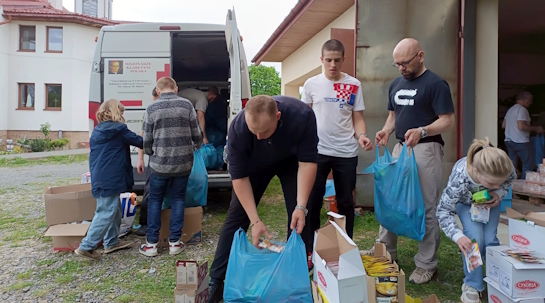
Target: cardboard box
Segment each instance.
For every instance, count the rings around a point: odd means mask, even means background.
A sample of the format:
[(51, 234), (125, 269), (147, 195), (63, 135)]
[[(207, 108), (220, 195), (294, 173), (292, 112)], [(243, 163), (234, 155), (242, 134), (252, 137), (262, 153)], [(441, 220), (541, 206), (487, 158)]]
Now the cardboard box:
[(404, 299), (406, 303), (440, 303), (438, 297), (434, 294), (425, 299), (417, 298), (413, 298), (407, 295), (405, 295), (405, 299)]
[(515, 299), (519, 299), (541, 297), (545, 297), (545, 264), (536, 264), (524, 263), (512, 257), (502, 255), (502, 251), (510, 248), (507, 246), (497, 246), (493, 247), (487, 247), (486, 252), (486, 277), (499, 284), (499, 290), (511, 298)]
[(199, 265), (197, 261), (177, 260), (176, 263), (176, 288), (179, 289), (198, 290), (202, 285), (206, 278), (208, 274), (208, 262)]
[(491, 303), (519, 303), (517, 302), (524, 303), (544, 303), (544, 298), (517, 299), (513, 299), (509, 297), (503, 293), (499, 290), (499, 284), (487, 277), (483, 281), (487, 282), (488, 302)]
[[(197, 244), (202, 242), (202, 224), (203, 210), (200, 206), (198, 207), (185, 208), (184, 217), (184, 224), (182, 230), (182, 241), (186, 244)], [(161, 211), (161, 228), (160, 230), (158, 247), (168, 247), (169, 245), (170, 225), (171, 209), (166, 209)]]
[[(316, 232), (313, 255), (314, 265), (314, 279), (330, 303), (367, 303), (368, 299), (366, 283), (366, 275), (361, 258), (358, 247), (348, 236), (345, 231), (345, 220), (344, 216), (329, 212), (330, 220), (321, 228)], [(339, 261), (339, 266), (337, 277), (326, 265), (327, 262), (332, 262)]]
[(536, 213), (528, 211), (524, 215), (510, 208), (506, 208), (506, 211), (509, 218), (509, 245), (513, 248), (531, 250), (541, 257), (545, 257), (545, 241), (543, 240), (545, 237), (545, 212)]
[(92, 195), (91, 184), (80, 184), (76, 185), (72, 185), (59, 187), (50, 187), (44, 194), (46, 221), (47, 226), (88, 220), (89, 222), (93, 219), (96, 209), (96, 200)]
[(209, 278), (207, 275), (203, 281), (207, 283), (203, 283), (198, 290), (179, 289), (177, 288), (174, 289), (174, 303), (207, 303), (208, 299), (208, 292)]
[[(48, 188), (44, 195), (47, 229), (44, 235), (52, 238), (54, 251), (72, 251), (78, 248), (81, 241), (85, 236), (90, 226), (90, 222), (94, 216), (96, 208), (96, 199), (92, 197), (91, 184), (81, 184), (58, 187), (54, 187)], [(85, 224), (68, 224), (68, 223), (87, 221)]]
[[(376, 290), (376, 277), (367, 276), (367, 288), (369, 303), (373, 302), (384, 303), (391, 302), (391, 297), (380, 297)], [(400, 273), (398, 277), (392, 277), (397, 279), (398, 291), (397, 298), (397, 302), (401, 303), (405, 303), (405, 273), (400, 269), (399, 271)], [(391, 255), (388, 252), (385, 245), (381, 243), (376, 243), (374, 247), (374, 256), (385, 257), (389, 260), (392, 261)], [(397, 267), (399, 266), (396, 263), (393, 264)]]
[(311, 285), (313, 297), (313, 302), (316, 303), (329, 303), (325, 297), (323, 296), (322, 292), (317, 285), (317, 282), (313, 281), (312, 280)]

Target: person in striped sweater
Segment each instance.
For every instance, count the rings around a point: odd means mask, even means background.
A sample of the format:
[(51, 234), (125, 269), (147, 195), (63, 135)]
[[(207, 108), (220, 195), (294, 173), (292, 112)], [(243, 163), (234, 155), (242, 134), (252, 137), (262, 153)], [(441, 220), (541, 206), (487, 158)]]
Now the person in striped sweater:
[(147, 243), (140, 246), (140, 253), (152, 257), (157, 255), (157, 245), (159, 241), (159, 231), (161, 227), (161, 205), (165, 194), (169, 189), (172, 206), (170, 225), (169, 250), (171, 255), (179, 254), (186, 248), (181, 239), (181, 232), (183, 225), (186, 188), (193, 164), (194, 149), (200, 147), (202, 143), (202, 131), (199, 125), (194, 107), (189, 100), (177, 96), (178, 89), (175, 80), (167, 76), (158, 80), (156, 87), (159, 98), (147, 107), (144, 120), (143, 133), (143, 151), (150, 156), (149, 166), (151, 170), (150, 181), (150, 191), (148, 201)]

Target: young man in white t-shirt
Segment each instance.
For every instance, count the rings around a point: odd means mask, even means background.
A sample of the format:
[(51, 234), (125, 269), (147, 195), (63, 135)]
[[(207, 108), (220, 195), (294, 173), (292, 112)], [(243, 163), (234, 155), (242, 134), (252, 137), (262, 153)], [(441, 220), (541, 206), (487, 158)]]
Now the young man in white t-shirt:
[(534, 162), (533, 148), (529, 140), (531, 130), (540, 133), (544, 132), (543, 126), (530, 126), (531, 119), (527, 108), (532, 104), (533, 98), (532, 94), (526, 91), (518, 94), (516, 104), (509, 109), (506, 114), (502, 126), (505, 130), (505, 142), (509, 156), (516, 168), (517, 166), (519, 158), (522, 163), (522, 179), (525, 179), (526, 173), (528, 171), (533, 171), (535, 167)]
[(354, 215), (353, 193), (356, 183), (356, 169), (358, 162), (358, 145), (368, 151), (372, 149), (371, 141), (367, 136), (366, 126), (363, 115), (364, 105), (360, 80), (341, 72), (342, 65), (344, 61), (344, 46), (339, 40), (331, 39), (324, 44), (321, 51), (321, 59), (324, 69), (323, 73), (307, 80), (304, 85), (302, 100), (313, 108), (316, 118), (319, 141), (318, 146), (318, 170), (314, 186), (311, 193), (307, 207), (309, 212), (307, 218), (304, 234), (307, 251), (309, 258), (309, 269), (312, 269), (311, 257), (314, 233), (320, 226), (320, 216), (327, 177), (332, 169), (333, 173), (338, 209), (340, 214), (346, 216), (346, 231), (349, 236), (353, 237)]

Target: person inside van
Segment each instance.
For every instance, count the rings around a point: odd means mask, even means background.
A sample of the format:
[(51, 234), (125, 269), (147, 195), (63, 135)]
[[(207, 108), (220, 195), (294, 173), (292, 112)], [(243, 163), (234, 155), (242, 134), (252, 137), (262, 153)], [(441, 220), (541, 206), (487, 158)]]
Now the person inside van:
[(299, 100), (291, 97), (258, 95), (248, 101), (245, 108), (234, 118), (229, 128), (228, 141), (229, 171), (232, 179), (233, 189), (232, 197), (226, 219), (222, 227), (214, 260), (210, 270), (209, 299), (208, 303), (217, 303), (223, 299), (223, 287), (232, 243), (235, 232), (240, 228), (246, 230), (251, 227), (252, 241), (257, 247), (261, 234), (271, 238), (266, 225), (259, 216), (257, 209), (260, 200), (273, 177), (278, 176), (283, 189), (288, 218), (288, 238), (291, 232), (302, 233), (307, 213), (306, 205), (315, 180), (318, 155), (318, 138), (315, 114), (310, 107)]
[(192, 103), (197, 114), (199, 124), (203, 133), (203, 143), (208, 144), (209, 142), (206, 131), (206, 126), (205, 115), (207, 111), (209, 105), (210, 97), (209, 99), (210, 94), (207, 93), (195, 88), (186, 88), (178, 91), (178, 96), (188, 100)]
[[(149, 194), (149, 179), (150, 181), (149, 174), (146, 180), (145, 186), (144, 188), (143, 197), (140, 208), (140, 213), (139, 222), (141, 226), (135, 233), (139, 236), (145, 236), (147, 229), (147, 214), (148, 210), (147, 209)], [(144, 153), (143, 149), (138, 149), (138, 158), (137, 171), (139, 174), (143, 174), (145, 170), (144, 157)], [(159, 97), (155, 86), (152, 91), (152, 98), (155, 102)], [(140, 132), (140, 136), (143, 136), (143, 129), (144, 123), (142, 123), (142, 127)], [(145, 112), (144, 114), (143, 121), (145, 117)]]
[(214, 86), (209, 87), (207, 92), (209, 103), (207, 110), (205, 114), (206, 132), (208, 141), (216, 147), (224, 146), (227, 133), (227, 111), (228, 106), (227, 101), (223, 96), (219, 94), (219, 89)]
[(181, 239), (184, 220), (184, 212), (186, 188), (193, 164), (194, 147), (199, 148), (202, 142), (202, 133), (197, 120), (197, 114), (189, 101), (178, 96), (176, 82), (170, 77), (161, 77), (157, 83), (156, 88), (159, 98), (148, 106), (146, 110), (143, 129), (143, 151), (150, 156), (149, 164), (151, 171), (148, 204), (148, 225), (146, 237), (147, 243), (140, 246), (140, 253), (146, 256), (153, 257), (158, 255), (159, 232), (161, 227), (161, 206), (166, 193), (170, 192), (171, 210), (169, 245), (169, 255), (177, 255), (185, 249), (185, 245)]

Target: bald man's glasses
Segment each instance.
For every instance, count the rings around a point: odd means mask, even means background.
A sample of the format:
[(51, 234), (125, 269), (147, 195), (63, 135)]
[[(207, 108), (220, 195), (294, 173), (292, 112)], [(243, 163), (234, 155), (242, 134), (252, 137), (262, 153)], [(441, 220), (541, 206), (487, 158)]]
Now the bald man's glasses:
[(393, 67), (398, 68), (401, 66), (405, 68), (407, 67), (414, 58), (416, 58), (420, 52), (418, 52), (418, 53), (414, 55), (411, 59), (405, 62), (398, 63), (394, 62), (392, 64)]

